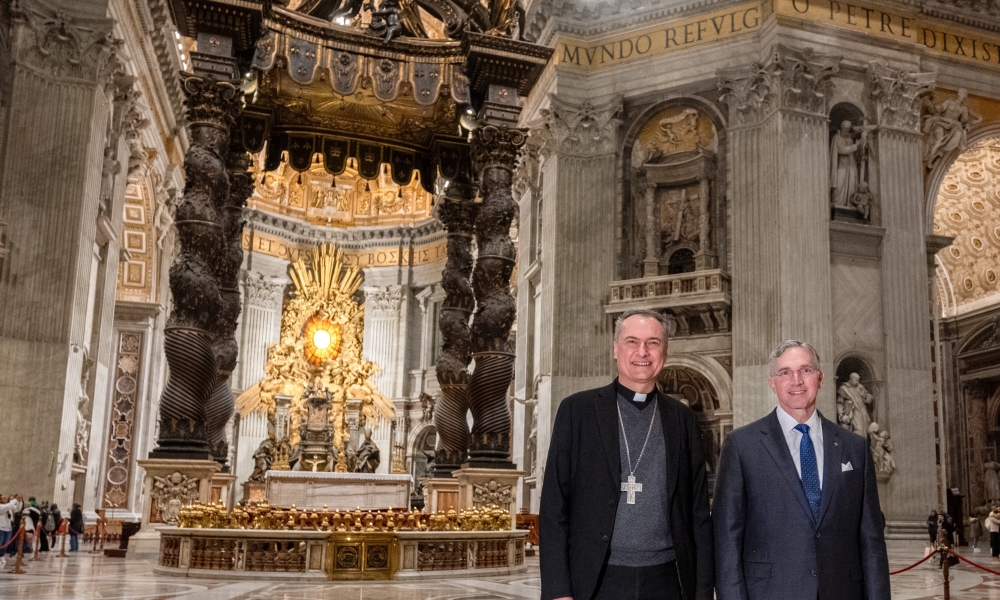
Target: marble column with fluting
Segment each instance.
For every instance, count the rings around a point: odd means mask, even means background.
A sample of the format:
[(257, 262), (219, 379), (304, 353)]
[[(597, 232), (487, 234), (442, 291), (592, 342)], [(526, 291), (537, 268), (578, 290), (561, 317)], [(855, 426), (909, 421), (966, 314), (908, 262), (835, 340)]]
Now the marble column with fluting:
[[(732, 240), (733, 246), (732, 315), (734, 426), (741, 426), (765, 416), (777, 403), (767, 384), (769, 352), (780, 342), (793, 338), (813, 344), (820, 354), (822, 370), (833, 378), (833, 351), (828, 199), (829, 180), (827, 106), (831, 76), (838, 71), (840, 58), (778, 45), (773, 48), (766, 63), (718, 73), (729, 111), (729, 163), (732, 167)], [(835, 385), (826, 385), (820, 391), (818, 406), (827, 416), (835, 414)]]
[(400, 375), (403, 371), (403, 349), (399, 343), (403, 301), (409, 292), (406, 286), (391, 285), (365, 287), (365, 320), (363, 350), (364, 358), (377, 364), (380, 368), (372, 378), (379, 391), (388, 398), (396, 398), (401, 396), (402, 379)]
[[(541, 137), (541, 210), (538, 217), (544, 225), (545, 237), (540, 241), (538, 287), (540, 296), (534, 310), (541, 316), (536, 330), (538, 355), (533, 358), (538, 401), (537, 477), (542, 476), (554, 419), (560, 402), (572, 393), (608, 384), (615, 375), (611, 354), (612, 320), (603, 310), (608, 297), (608, 283), (614, 279), (614, 255), (606, 249), (614, 247), (616, 180), (615, 154), (619, 135), (621, 99), (613, 98), (597, 103), (550, 95), (550, 107), (544, 110), (542, 122), (530, 124), (532, 136)], [(519, 285), (519, 293), (531, 293), (532, 285)]]
[(267, 361), (269, 347), (280, 340), (283, 292), (286, 284), (262, 274), (244, 271), (242, 279), (243, 304), (238, 330), (239, 342), (239, 357), (234, 388), (244, 390), (260, 381), (265, 376), (264, 367)]
[(113, 304), (114, 285), (95, 286), (95, 243), (106, 273), (117, 271), (118, 240), (113, 238), (121, 219), (121, 205), (106, 207), (111, 233), (105, 245), (100, 242), (99, 225), (105, 147), (109, 146), (114, 107), (113, 93), (106, 89), (118, 65), (113, 59), (118, 45), (111, 37), (112, 22), (106, 18), (107, 0), (48, 2), (25, 0), (12, 7), (9, 112), (16, 116), (3, 131), (3, 163), (0, 167), (0, 221), (6, 221), (6, 251), (0, 285), (0, 405), (5, 407), (4, 422), (19, 424), (0, 438), (0, 488), (19, 491), (68, 505), (73, 497), (72, 461), (85, 351), (89, 348), (95, 312), (104, 313), (109, 295)]
[(886, 485), (883, 505), (891, 535), (896, 523), (921, 521), (926, 515), (927, 507), (937, 505), (936, 463), (932, 374), (924, 219), (922, 207), (923, 189), (922, 141), (919, 126), (921, 97), (930, 90), (935, 75), (901, 71), (876, 60), (868, 66), (868, 92), (875, 111), (878, 130), (875, 138), (878, 174), (878, 196), (885, 233), (881, 248), (882, 302), (885, 338), (885, 382), (883, 389), (888, 421), (880, 424), (890, 432), (895, 449), (896, 472)]

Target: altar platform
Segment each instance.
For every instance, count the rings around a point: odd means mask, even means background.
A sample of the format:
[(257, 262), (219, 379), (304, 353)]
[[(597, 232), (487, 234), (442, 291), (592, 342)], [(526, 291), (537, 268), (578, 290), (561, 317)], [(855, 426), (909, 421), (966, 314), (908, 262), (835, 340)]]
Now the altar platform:
[(376, 474), (269, 470), (265, 477), (265, 498), (271, 506), (295, 506), (302, 510), (320, 510), (326, 507), (332, 510), (339, 510), (359, 508), (363, 510), (394, 509), (407, 509), (414, 480), (407, 474)]

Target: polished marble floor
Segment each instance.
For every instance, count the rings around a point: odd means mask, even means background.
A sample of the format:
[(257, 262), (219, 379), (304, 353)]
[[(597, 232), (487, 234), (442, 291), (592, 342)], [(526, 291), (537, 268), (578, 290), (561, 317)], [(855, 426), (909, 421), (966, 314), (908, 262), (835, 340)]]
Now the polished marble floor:
[[(11, 562), (0, 573), (0, 599), (19, 598), (38, 600), (92, 599), (111, 600), (447, 600), (538, 599), (540, 592), (537, 558), (529, 558), (529, 572), (516, 576), (413, 583), (365, 583), (361, 584), (258, 581), (219, 581), (178, 578), (153, 573), (150, 566), (144, 563), (127, 563), (122, 559), (113, 559), (82, 552), (69, 558), (59, 558), (54, 552), (38, 561), (27, 563), (28, 575), (10, 575)], [(942, 599), (942, 582), (940, 570), (929, 562), (892, 579), (893, 600)], [(958, 600), (1000, 600), (1000, 577), (988, 574), (963, 564), (952, 569), (951, 598)], [(922, 556), (922, 544), (915, 542), (890, 542), (890, 567), (894, 570), (910, 565)], [(987, 548), (979, 554), (963, 547), (963, 555), (1000, 572), (1000, 566), (991, 564)]]

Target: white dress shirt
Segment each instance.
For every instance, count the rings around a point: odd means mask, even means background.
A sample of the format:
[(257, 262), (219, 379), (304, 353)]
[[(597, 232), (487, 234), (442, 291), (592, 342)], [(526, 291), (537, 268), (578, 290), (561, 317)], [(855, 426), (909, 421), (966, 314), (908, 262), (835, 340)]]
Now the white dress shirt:
[[(800, 444), (802, 437), (802, 433), (794, 428), (800, 424), (779, 405), (775, 411), (796, 469), (801, 480)], [(816, 457), (820, 487), (822, 490), (824, 471), (823, 467), (824, 453), (822, 425), (818, 411), (814, 410), (812, 416), (804, 423), (809, 426), (809, 433), (813, 444)]]

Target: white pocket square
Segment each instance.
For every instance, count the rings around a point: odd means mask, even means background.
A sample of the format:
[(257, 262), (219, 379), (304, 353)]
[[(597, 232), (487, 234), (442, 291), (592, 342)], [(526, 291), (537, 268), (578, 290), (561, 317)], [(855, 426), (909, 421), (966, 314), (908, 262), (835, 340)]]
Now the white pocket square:
[(846, 462), (848, 463), (842, 463), (842, 472), (852, 471), (853, 467), (850, 461)]

